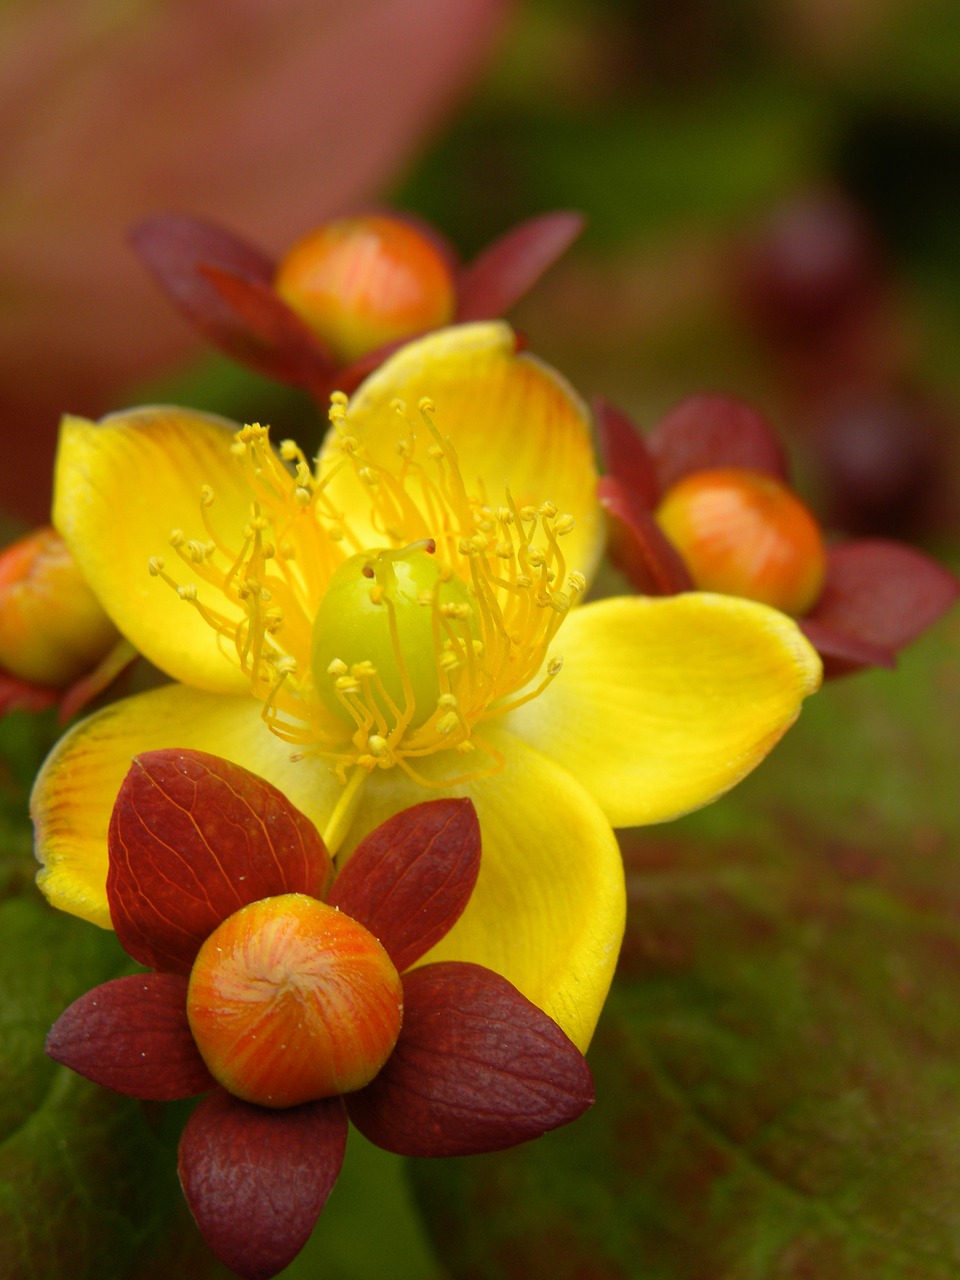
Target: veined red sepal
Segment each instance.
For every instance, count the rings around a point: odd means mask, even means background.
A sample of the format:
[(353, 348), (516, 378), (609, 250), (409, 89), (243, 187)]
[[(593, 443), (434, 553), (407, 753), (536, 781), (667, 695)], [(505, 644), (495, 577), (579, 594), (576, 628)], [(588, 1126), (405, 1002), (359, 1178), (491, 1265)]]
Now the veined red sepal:
[(145, 1100), (166, 1101), (189, 1097), (209, 1090), (214, 1083), (191, 1034), (186, 1015), (187, 981), (181, 975), (149, 973), (119, 978), (88, 991), (65, 1010), (47, 1035), (46, 1052), (50, 1057), (88, 1079), (117, 1092)]
[(326, 1099), (279, 1112), (247, 1104), (217, 1089), (199, 1104), (187, 1122), (180, 1141), (178, 1171), (188, 1205), (207, 1244), (218, 1258), (245, 1280), (267, 1280), (288, 1265), (305, 1244), (334, 1185), (342, 1164), (349, 1126), (341, 1099)]
[(350, 1117), (363, 1134), (382, 1148), (409, 1156), (467, 1155), (502, 1149), (539, 1136), (580, 1116), (594, 1101), (592, 1076), (584, 1058), (553, 1020), (525, 998), (505, 978), (481, 966), (460, 962), (445, 962), (417, 968), (404, 976), (405, 1022), (394, 1052), (372, 1084), (345, 1099)]
[(183, 749), (146, 752), (135, 758), (114, 804), (108, 835), (110, 861), (106, 887), (112, 922), (123, 947), (138, 962), (159, 970), (188, 973), (202, 943), (226, 917), (251, 902), (278, 894), (300, 893), (323, 898), (332, 873), (332, 863), (316, 828), (279, 790), (246, 769), (206, 753)]
[(634, 492), (619, 481), (616, 476), (600, 476), (597, 487), (597, 496), (609, 519), (608, 554), (613, 565), (625, 575), (640, 593), (657, 595), (668, 595), (693, 589), (692, 579), (678, 552), (658, 525), (651, 512)]
[(448, 932), (466, 907), (480, 871), (481, 833), (475, 809), (469, 799), (440, 799), (419, 803), (396, 814), (370, 833), (359, 845), (337, 877), (328, 896), (329, 903), (361, 922), (382, 944), (399, 971), (407, 969)]

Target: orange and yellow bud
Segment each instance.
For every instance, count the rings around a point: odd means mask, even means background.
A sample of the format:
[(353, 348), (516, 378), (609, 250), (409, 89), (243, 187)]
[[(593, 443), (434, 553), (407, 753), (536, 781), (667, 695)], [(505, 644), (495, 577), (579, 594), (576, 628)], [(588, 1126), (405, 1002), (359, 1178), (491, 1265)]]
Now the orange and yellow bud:
[(657, 522), (680, 553), (698, 589), (743, 597), (765, 603), (797, 617), (811, 609), (822, 589), (826, 565), (825, 549), (818, 522), (787, 486), (763, 473), (730, 468), (695, 472), (684, 477), (668, 491), (656, 512)]
[(118, 633), (78, 569), (60, 535), (46, 527), (31, 532), (0, 554), (0, 667), (24, 682), (64, 689), (95, 667), (118, 641)]
[(186, 1009), (193, 1036), (211, 1074), (234, 1096), (275, 1109), (356, 1090), (373, 1080), (393, 1050), (403, 1019), (403, 990), (398, 972), (378, 940), (353, 918), (304, 894), (288, 894), (256, 901), (231, 915), (206, 939), (193, 964)]
[(441, 250), (417, 227), (399, 217), (368, 215), (341, 219), (321, 226), (293, 246), (280, 263), (274, 283), (279, 296), (308, 324), (339, 360), (348, 363), (379, 347), (449, 323), (454, 315), (456, 299), (452, 270)]

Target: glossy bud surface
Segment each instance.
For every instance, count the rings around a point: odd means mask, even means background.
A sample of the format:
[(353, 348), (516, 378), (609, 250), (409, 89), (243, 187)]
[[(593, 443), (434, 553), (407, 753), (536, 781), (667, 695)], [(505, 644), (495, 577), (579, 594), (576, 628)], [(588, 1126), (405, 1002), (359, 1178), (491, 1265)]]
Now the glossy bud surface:
[(697, 472), (687, 475), (668, 491), (656, 512), (657, 522), (680, 553), (698, 589), (739, 596), (765, 603), (797, 617), (807, 612), (818, 599), (825, 574), (825, 550), (819, 526), (808, 510), (785, 485), (762, 473), (731, 468)]
[(228, 917), (203, 944), (192, 969), (188, 992), (188, 1018), (196, 1043), (211, 1074), (233, 1095), (258, 1105), (280, 1108), (359, 1089), (375, 1077), (393, 1050), (402, 1022), (402, 988), (399, 975), (380, 943), (357, 920), (304, 894), (287, 894), (254, 902)]
[(453, 318), (456, 298), (452, 271), (440, 249), (414, 225), (400, 218), (369, 214), (326, 223), (293, 246), (281, 262), (274, 282), (277, 292), (342, 362), (350, 362), (385, 344), (449, 323)]

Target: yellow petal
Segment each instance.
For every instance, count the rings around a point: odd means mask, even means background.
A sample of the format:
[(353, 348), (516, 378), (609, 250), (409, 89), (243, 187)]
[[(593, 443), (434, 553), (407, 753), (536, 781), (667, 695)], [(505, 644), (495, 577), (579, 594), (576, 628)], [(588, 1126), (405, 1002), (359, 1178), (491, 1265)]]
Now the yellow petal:
[(205, 591), (196, 566), (184, 562), (170, 545), (171, 531), (181, 528), (187, 540), (209, 541), (201, 516), (201, 488), (208, 483), (215, 494), (208, 515), (230, 546), (241, 546), (240, 533), (249, 517), (250, 496), (229, 450), (235, 425), (210, 415), (174, 408), (144, 408), (111, 415), (98, 424), (69, 416), (62, 422), (55, 476), (54, 522), (85, 577), (112, 620), (137, 649), (168, 674), (200, 688), (228, 692), (250, 687), (237, 666), (218, 646), (216, 632), (170, 585), (148, 571), (151, 557), (162, 557), (169, 575), (182, 585), (197, 583), (199, 601), (235, 618), (219, 591)]
[(115, 796), (135, 754), (152, 749), (179, 747), (208, 751), (248, 768), (280, 788), (298, 808), (320, 826), (335, 804), (343, 789), (316, 758), (291, 762), (290, 747), (267, 729), (260, 718), (260, 706), (253, 698), (207, 694), (179, 685), (172, 685), (113, 704), (80, 723), (59, 741), (36, 779), (31, 801), (37, 856), (43, 865), (38, 875), (39, 886), (55, 906), (107, 928), (111, 927), (105, 888), (108, 861), (106, 837)]
[[(483, 495), (494, 509), (504, 503), (506, 484), (519, 507), (552, 501), (560, 512), (574, 515), (574, 529), (560, 543), (568, 566), (590, 577), (602, 550), (603, 528), (596, 496), (596, 479), (589, 410), (563, 376), (528, 353), (516, 354), (516, 337), (508, 325), (499, 322), (465, 325), (439, 330), (402, 348), (361, 385), (349, 402), (348, 420), (351, 433), (364, 442), (376, 463), (397, 470), (397, 441), (415, 428), (419, 447), (430, 442), (417, 410), (421, 397), (429, 397), (436, 406), (431, 416), (439, 432), (453, 441), (468, 494)], [(342, 471), (331, 491), (348, 512), (352, 525), (369, 529), (370, 494)], [(333, 432), (325, 442), (321, 466), (338, 454)], [(391, 404), (398, 399), (406, 404), (406, 421), (399, 419)], [(368, 545), (382, 545), (382, 533)]]
[(603, 600), (572, 611), (557, 636), (554, 655), (563, 657), (563, 668), (546, 692), (510, 715), (508, 726), (570, 771), (595, 798), (614, 827), (663, 821), (700, 806), (728, 790), (758, 764), (798, 716), (802, 700), (820, 686), (821, 662), (794, 622), (770, 607), (727, 596), (692, 593), (661, 599), (631, 597)]
[(376, 774), (369, 781), (350, 833), (349, 848), (376, 825), (402, 808), (442, 793), (471, 797), (478, 811), (482, 841), (481, 868), (477, 886), (465, 913), (451, 931), (422, 961), (457, 960), (480, 963), (504, 975), (525, 995), (555, 1019), (582, 1051), (587, 1048), (612, 979), (624, 927), (624, 881), (621, 854), (608, 820), (574, 778), (514, 736), (498, 728), (484, 738), (505, 757), (501, 772), (457, 787), (428, 792), (396, 769)]

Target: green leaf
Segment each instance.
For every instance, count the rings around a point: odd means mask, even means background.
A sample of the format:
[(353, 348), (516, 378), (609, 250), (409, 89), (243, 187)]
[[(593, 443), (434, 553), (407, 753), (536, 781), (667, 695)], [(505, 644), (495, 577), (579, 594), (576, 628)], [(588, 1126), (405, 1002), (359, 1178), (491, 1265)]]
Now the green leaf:
[(213, 1268), (183, 1205), (176, 1174), (176, 1144), (184, 1109), (149, 1108), (96, 1087), (47, 1059), (42, 1049), (49, 1025), (76, 996), (127, 968), (128, 962), (113, 934), (53, 911), (32, 892), (0, 903), (0, 1179), (0, 1231), (4, 1280), (155, 1280), (177, 1273), (199, 1278), (225, 1272)]
[(634, 1277), (646, 1280), (793, 1280), (813, 1276), (841, 1280), (954, 1280), (960, 1273), (960, 820), (957, 802), (956, 735), (960, 717), (960, 626), (955, 616), (905, 658), (899, 671), (857, 677), (828, 686), (759, 772), (718, 805), (671, 826), (625, 837), (631, 915), (618, 979), (589, 1058), (597, 1081), (598, 1106), (570, 1128), (504, 1155), (414, 1166), (416, 1188), (441, 1258), (458, 1277)]

